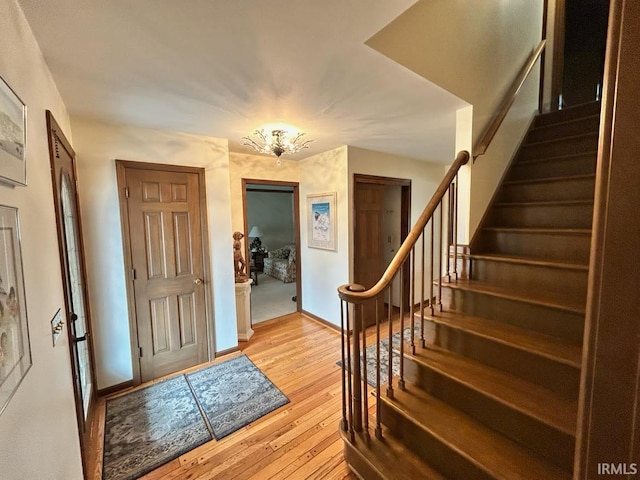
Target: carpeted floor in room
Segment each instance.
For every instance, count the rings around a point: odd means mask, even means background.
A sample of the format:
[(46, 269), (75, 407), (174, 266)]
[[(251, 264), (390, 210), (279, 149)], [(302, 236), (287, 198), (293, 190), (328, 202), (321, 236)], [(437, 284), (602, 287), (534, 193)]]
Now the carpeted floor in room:
[(296, 302), (292, 301), (292, 297), (296, 295), (296, 282), (285, 283), (269, 275), (258, 273), (258, 285), (252, 285), (251, 296), (252, 324), (255, 324), (264, 321), (292, 313), (296, 311)]

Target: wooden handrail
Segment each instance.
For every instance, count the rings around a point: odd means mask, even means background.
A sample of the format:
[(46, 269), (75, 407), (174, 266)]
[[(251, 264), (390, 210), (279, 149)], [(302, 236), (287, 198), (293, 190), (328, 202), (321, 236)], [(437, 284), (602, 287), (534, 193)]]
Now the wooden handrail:
[(499, 108), (484, 132), (480, 139), (474, 147), (473, 152), (474, 161), (479, 156), (485, 154), (487, 149), (505, 118), (508, 112), (515, 100), (515, 98), (532, 70), (535, 64), (545, 48), (546, 40), (543, 39), (535, 50), (528, 59), (505, 96)]
[(343, 285), (338, 288), (339, 297), (348, 302), (359, 304), (376, 297), (388, 286), (408, 257), (417, 240), (420, 238), (425, 227), (443, 198), (451, 183), (455, 178), (460, 168), (469, 162), (470, 156), (469, 151), (460, 151), (438, 188), (418, 219), (380, 279), (374, 286), (369, 289), (357, 284), (351, 284)]

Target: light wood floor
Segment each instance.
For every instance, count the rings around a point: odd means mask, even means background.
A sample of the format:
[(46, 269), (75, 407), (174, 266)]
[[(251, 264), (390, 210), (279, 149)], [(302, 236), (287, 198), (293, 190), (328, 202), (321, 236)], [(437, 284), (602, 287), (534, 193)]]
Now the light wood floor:
[[(299, 314), (254, 325), (255, 334), (249, 342), (241, 342), (240, 348), (290, 400), (288, 404), (219, 441), (211, 441), (185, 454), (143, 477), (147, 480), (188, 479), (194, 480), (215, 479), (263, 480), (272, 479), (357, 479), (343, 460), (343, 444), (338, 431), (341, 414), (341, 369), (336, 363), (341, 358), (340, 337), (338, 332)], [(95, 480), (101, 480), (101, 470), (105, 399), (98, 401), (93, 429), (88, 472), (93, 472)], [(240, 354), (217, 358), (216, 363)]]

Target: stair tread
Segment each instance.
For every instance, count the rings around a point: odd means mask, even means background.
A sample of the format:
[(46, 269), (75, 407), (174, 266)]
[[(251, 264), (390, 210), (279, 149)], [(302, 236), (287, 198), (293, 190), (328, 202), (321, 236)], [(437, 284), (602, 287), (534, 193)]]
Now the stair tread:
[(579, 116), (574, 118), (583, 118), (592, 115), (600, 115), (601, 102), (598, 100), (594, 100), (570, 106), (551, 111), (541, 113), (537, 115), (536, 120), (544, 119), (545, 120), (549, 118), (560, 117), (566, 114), (570, 114), (580, 111), (584, 112)]
[(575, 135), (569, 135), (551, 139), (533, 142), (526, 142), (522, 144), (521, 148), (536, 147), (545, 145), (570, 142), (570, 141), (584, 138), (589, 137), (598, 137), (598, 130), (593, 132), (583, 133)]
[(542, 201), (516, 202), (498, 202), (493, 205), (499, 207), (527, 206), (559, 206), (582, 205), (590, 205), (594, 204), (593, 198), (589, 199), (562, 200)]
[(368, 442), (363, 439), (361, 434), (355, 434), (355, 442), (350, 441), (348, 432), (340, 431), (343, 441), (355, 447), (359, 453), (376, 469), (383, 474), (385, 479), (394, 480), (404, 480), (408, 478), (426, 478), (436, 480), (446, 480), (446, 478), (402, 443), (383, 425), (382, 427), (383, 439), (379, 440), (372, 436)]
[(524, 233), (534, 233), (557, 234), (564, 234), (587, 235), (591, 235), (591, 229), (577, 228), (564, 228), (542, 227), (517, 227), (495, 226), (482, 227), (482, 230), (507, 232)]
[(483, 425), (464, 413), (435, 398), (407, 381), (405, 392), (397, 388), (394, 392), (395, 397), (392, 401), (384, 396), (380, 399), (401, 414), (409, 417), (424, 429), (494, 478), (508, 480), (539, 478), (550, 479), (571, 479), (571, 473), (563, 471), (493, 430)]
[(560, 155), (531, 159), (526, 160), (522, 160), (518, 159), (514, 166), (523, 165), (529, 165), (537, 163), (543, 163), (556, 161), (586, 156), (589, 155), (597, 156), (597, 149), (592, 151), (582, 152)]
[(485, 253), (483, 254), (479, 254), (459, 255), (462, 257), (466, 257), (472, 259), (488, 260), (493, 261), (508, 263), (528, 265), (571, 270), (577, 270), (588, 271), (589, 267), (587, 264), (552, 261), (534, 257), (508, 255), (495, 253)]
[(507, 287), (493, 285), (489, 283), (472, 280), (460, 280), (451, 282), (442, 281), (442, 285), (449, 288), (469, 291), (501, 297), (502, 298), (554, 308), (584, 315), (586, 306), (585, 299), (578, 299), (573, 296), (564, 294), (558, 291), (554, 292), (535, 291), (519, 292)]
[(431, 315), (425, 314), (425, 318), (435, 323), (439, 323), (477, 335), (507, 345), (577, 368), (581, 368), (582, 351), (580, 346), (568, 343), (559, 338), (525, 329), (519, 327), (494, 320), (462, 314), (458, 312), (444, 310)]
[(539, 178), (524, 179), (518, 180), (508, 180), (503, 183), (503, 186), (518, 185), (539, 184), (537, 183), (543, 184), (555, 182), (571, 181), (580, 180), (588, 180), (593, 179), (594, 181), (596, 176), (594, 172), (594, 174), (590, 174), (572, 175), (551, 177)]
[(595, 114), (590, 114), (579, 117), (574, 118), (565, 120), (561, 120), (557, 122), (551, 123), (544, 125), (534, 125), (530, 131), (549, 130), (564, 125), (577, 123), (588, 119), (590, 120), (601, 117), (599, 113), (593, 113)]
[(416, 348), (416, 353), (412, 355), (408, 354), (414, 360), (440, 372), (445, 375), (523, 414), (536, 419), (552, 427), (569, 435), (575, 436), (576, 432), (577, 410), (577, 403), (539, 385), (534, 384), (494, 368), (443, 349), (439, 347), (429, 346), (424, 348)]

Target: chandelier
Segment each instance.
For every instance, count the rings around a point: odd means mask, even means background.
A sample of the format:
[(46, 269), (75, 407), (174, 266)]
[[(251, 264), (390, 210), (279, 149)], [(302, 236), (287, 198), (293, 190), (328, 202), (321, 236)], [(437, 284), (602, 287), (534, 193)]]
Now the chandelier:
[(253, 131), (255, 136), (259, 137), (257, 141), (247, 136), (242, 138), (243, 144), (251, 147), (259, 153), (270, 155), (274, 155), (277, 157), (276, 164), (281, 165), (280, 155), (288, 155), (296, 153), (303, 149), (309, 148), (309, 144), (315, 140), (301, 140), (305, 133), (297, 133), (294, 137), (289, 137), (286, 131), (281, 129), (273, 130), (269, 137), (263, 129)]

